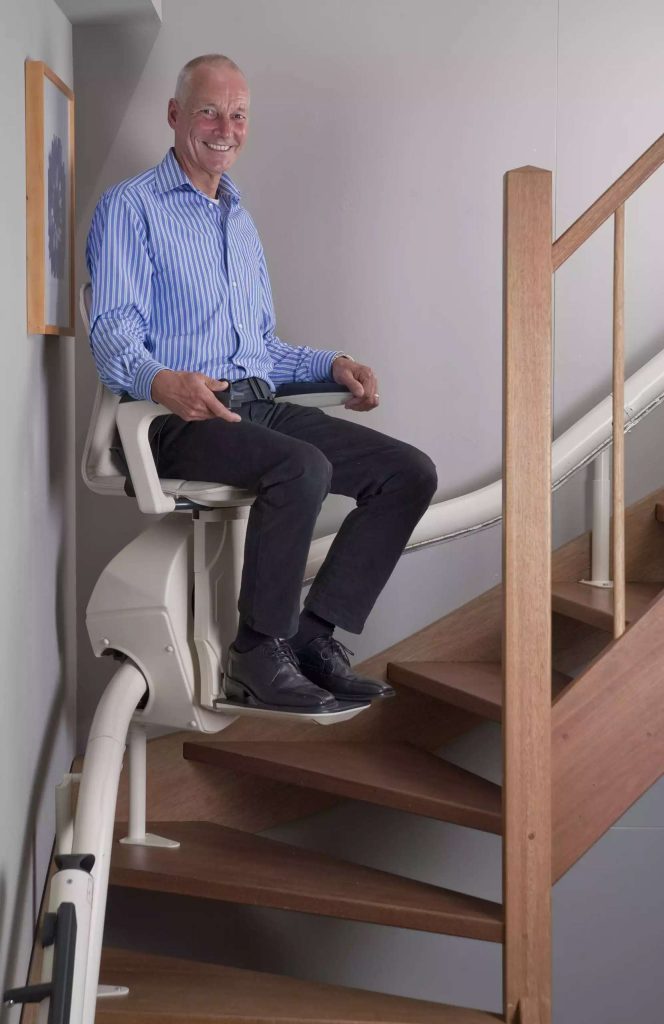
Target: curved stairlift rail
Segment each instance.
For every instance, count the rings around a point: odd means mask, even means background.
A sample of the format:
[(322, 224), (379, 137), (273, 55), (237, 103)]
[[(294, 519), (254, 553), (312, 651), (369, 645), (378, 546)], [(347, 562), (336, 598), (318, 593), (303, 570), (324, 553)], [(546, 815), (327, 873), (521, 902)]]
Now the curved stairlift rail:
[[(502, 520), (502, 478), (493, 483), (462, 495), (432, 504), (412, 534), (406, 550), (410, 552), (449, 541), (458, 537), (486, 529)], [(612, 396), (608, 395), (555, 440), (552, 447), (552, 490), (557, 490), (577, 471), (590, 463), (612, 443)], [(625, 381), (625, 434), (630, 431), (664, 401), (664, 348)], [(312, 581), (335, 536), (329, 535), (312, 542), (304, 583)]]

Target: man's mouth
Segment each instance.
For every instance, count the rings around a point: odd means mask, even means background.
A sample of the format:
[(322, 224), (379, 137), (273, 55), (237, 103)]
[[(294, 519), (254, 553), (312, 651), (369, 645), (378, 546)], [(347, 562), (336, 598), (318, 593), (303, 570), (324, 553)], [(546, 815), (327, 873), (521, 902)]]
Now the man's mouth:
[(209, 142), (204, 141), (204, 145), (214, 151), (219, 152), (226, 152), (233, 148), (229, 145), (216, 144)]

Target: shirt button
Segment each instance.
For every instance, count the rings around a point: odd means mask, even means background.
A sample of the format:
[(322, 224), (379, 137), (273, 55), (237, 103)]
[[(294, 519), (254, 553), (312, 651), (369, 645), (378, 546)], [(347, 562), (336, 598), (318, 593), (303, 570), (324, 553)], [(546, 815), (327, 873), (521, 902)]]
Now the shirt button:
[(231, 283), (233, 287), (237, 287), (237, 282), (233, 280)]
[(242, 329), (243, 327), (243, 325), (244, 324), (240, 323), (237, 325), (239, 329)]

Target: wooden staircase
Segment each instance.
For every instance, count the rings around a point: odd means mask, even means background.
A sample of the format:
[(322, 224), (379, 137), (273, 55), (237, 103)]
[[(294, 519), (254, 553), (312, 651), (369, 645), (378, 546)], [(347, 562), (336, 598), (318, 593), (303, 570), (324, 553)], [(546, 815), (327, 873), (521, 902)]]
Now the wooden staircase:
[[(184, 733), (152, 741), (149, 806), (158, 813), (150, 828), (181, 841), (178, 851), (115, 844), (111, 869), (111, 886), (187, 898), (264, 907), (500, 943), (503, 939), (503, 907), (493, 902), (257, 835), (260, 829), (299, 818), (342, 800), (354, 800), (496, 834), (502, 832), (501, 787), (451, 763), (433, 752), (442, 742), (486, 720), (498, 722), (502, 714), (501, 670), (495, 656), (500, 637), (498, 588), (364, 664), (364, 669), (389, 678), (399, 691), (397, 699), (334, 731), (237, 722), (218, 739), (194, 740)], [(630, 586), (628, 608), (633, 625), (621, 641), (611, 642), (606, 593), (575, 584), (587, 572), (588, 536), (583, 536), (554, 554), (554, 576), (569, 576), (554, 583), (554, 645), (563, 666), (591, 651), (595, 658), (577, 678), (555, 668), (552, 678), (554, 849), (553, 879), (560, 877), (664, 770), (664, 671), (664, 598), (654, 577)], [(268, 1021), (389, 1021), (471, 1024), (503, 1018), (493, 1013), (381, 995), (222, 966), (110, 949), (104, 954), (103, 981), (130, 985), (129, 998), (100, 1002), (97, 1022)], [(655, 494), (634, 507), (628, 514), (631, 561), (664, 580), (664, 540), (654, 518)], [(180, 813), (169, 821), (166, 813), (175, 792)], [(615, 751), (630, 750), (629, 771)], [(216, 802), (201, 783), (212, 778)], [(251, 810), (247, 779), (252, 782), (256, 806)], [(432, 712), (439, 707), (447, 712), (442, 720)], [(120, 800), (119, 815), (126, 811), (126, 796)], [(202, 806), (201, 820), (191, 820)], [(399, 728), (399, 705), (405, 708)]]

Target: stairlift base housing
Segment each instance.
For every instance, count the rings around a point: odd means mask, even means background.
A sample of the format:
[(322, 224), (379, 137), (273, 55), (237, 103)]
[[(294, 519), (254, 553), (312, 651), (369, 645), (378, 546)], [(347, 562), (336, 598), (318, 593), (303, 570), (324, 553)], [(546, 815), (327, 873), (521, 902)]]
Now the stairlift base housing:
[(100, 576), (88, 604), (87, 627), (94, 653), (99, 657), (112, 652), (127, 656), (144, 676), (148, 692), (146, 704), (134, 714), (135, 721), (176, 729), (213, 733), (221, 731), (239, 715), (306, 720), (326, 724), (346, 720), (365, 710), (368, 705), (343, 706), (329, 713), (288, 713), (249, 708), (226, 701), (221, 689), (224, 656), (237, 630), (237, 600), (248, 509), (232, 507), (203, 510), (194, 513), (193, 534), (189, 514), (171, 513), (147, 529), (115, 556)]

